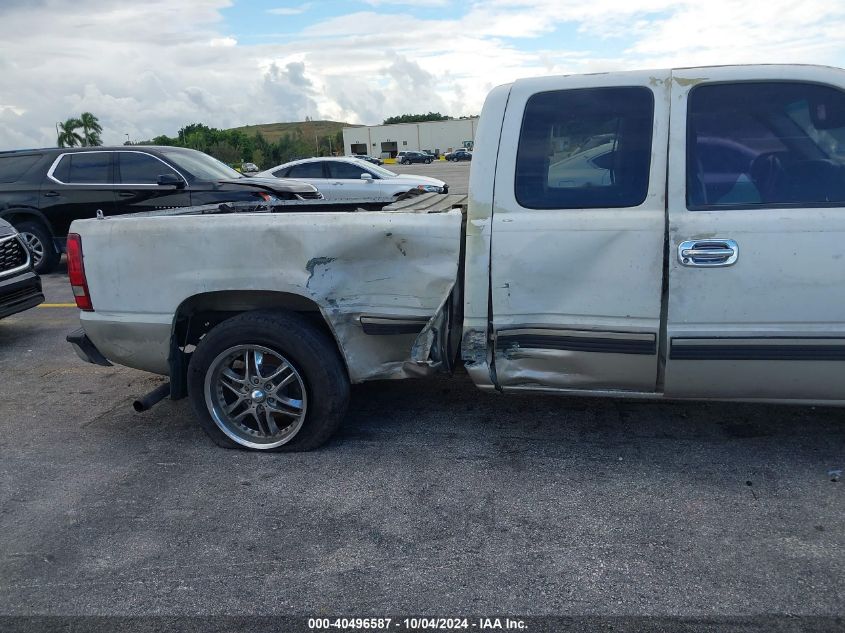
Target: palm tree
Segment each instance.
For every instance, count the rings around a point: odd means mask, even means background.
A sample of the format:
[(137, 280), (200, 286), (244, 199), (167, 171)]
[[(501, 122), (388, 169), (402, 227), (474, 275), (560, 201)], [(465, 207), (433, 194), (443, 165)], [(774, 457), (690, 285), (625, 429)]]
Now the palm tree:
[(82, 126), (82, 122), (76, 118), (69, 118), (63, 123), (58, 123), (58, 134), (57, 143), (59, 147), (73, 147), (83, 144), (83, 138), (76, 130)]
[(82, 142), (83, 146), (97, 146), (102, 145), (102, 141), (99, 135), (102, 131), (101, 127), (96, 116), (89, 112), (83, 112), (80, 117), (79, 121), (83, 129), (83, 138)]

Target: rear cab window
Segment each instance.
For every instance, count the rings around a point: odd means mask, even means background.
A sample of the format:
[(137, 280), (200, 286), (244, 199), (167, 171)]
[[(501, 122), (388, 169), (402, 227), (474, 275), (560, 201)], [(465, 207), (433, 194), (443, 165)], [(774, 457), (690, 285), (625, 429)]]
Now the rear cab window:
[(831, 86), (793, 81), (773, 81), (699, 85), (690, 92), (687, 116), (687, 207), (692, 210), (723, 210), (764, 207), (815, 206), (845, 206), (845, 93)]
[(537, 209), (573, 209), (635, 207), (644, 201), (648, 192), (654, 110), (653, 92), (642, 86), (559, 90), (539, 93), (530, 97), (525, 107), (517, 151), (515, 181), (515, 198), (522, 207)]

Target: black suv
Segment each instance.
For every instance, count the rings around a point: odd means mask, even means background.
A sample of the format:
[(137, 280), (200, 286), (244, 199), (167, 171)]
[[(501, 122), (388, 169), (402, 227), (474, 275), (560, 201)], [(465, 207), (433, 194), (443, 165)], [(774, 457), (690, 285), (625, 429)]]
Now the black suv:
[(0, 219), (0, 319), (25, 310), (44, 302), (40, 278), (32, 269), (32, 259), (28, 250), (22, 239), (11, 225)]
[(57, 148), (0, 152), (0, 216), (17, 228), (31, 250), (36, 272), (49, 272), (55, 268), (64, 249), (69, 226), (73, 220), (94, 217), (99, 209), (105, 216), (205, 204), (252, 201), (259, 203), (280, 199), (321, 199), (321, 195), (312, 185), (293, 181), (247, 177), (208, 155), (192, 149), (158, 146), (124, 146), (116, 147)]
[(472, 161), (472, 151), (465, 149), (458, 149), (452, 152), (445, 154), (445, 160), (455, 162), (460, 161)]
[(404, 165), (415, 163), (423, 163), (430, 164), (434, 159), (433, 155), (418, 151), (402, 151), (397, 154), (396, 161)]

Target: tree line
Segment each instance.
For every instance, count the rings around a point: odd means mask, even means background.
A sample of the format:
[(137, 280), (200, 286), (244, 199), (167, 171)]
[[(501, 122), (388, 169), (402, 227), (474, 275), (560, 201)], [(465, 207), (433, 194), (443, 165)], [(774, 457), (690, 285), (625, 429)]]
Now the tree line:
[(161, 145), (183, 147), (199, 150), (229, 164), (238, 164), (242, 162), (252, 162), (265, 168), (299, 158), (343, 152), (343, 139), (341, 130), (330, 136), (317, 136), (309, 134), (300, 128), (283, 135), (277, 141), (271, 141), (259, 132), (250, 135), (240, 130), (223, 130), (207, 126), (201, 123), (193, 123), (180, 129), (175, 137), (160, 135), (138, 144), (145, 145)]
[(448, 120), (451, 118), (438, 112), (429, 112), (426, 114), (404, 114), (386, 118), (383, 122), (384, 125), (403, 123), (411, 123), (433, 121), (439, 121)]

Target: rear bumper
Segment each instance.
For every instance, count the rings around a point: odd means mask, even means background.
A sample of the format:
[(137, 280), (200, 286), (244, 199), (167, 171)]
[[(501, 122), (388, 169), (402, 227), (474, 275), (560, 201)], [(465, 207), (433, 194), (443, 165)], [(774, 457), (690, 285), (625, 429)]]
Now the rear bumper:
[(0, 280), (0, 318), (18, 313), (41, 304), (44, 300), (40, 278), (34, 272), (28, 271), (5, 280)]
[(72, 346), (76, 354), (84, 361), (94, 364), (104, 366), (113, 366), (101, 353), (85, 334), (83, 329), (80, 328), (67, 335), (66, 339)]

